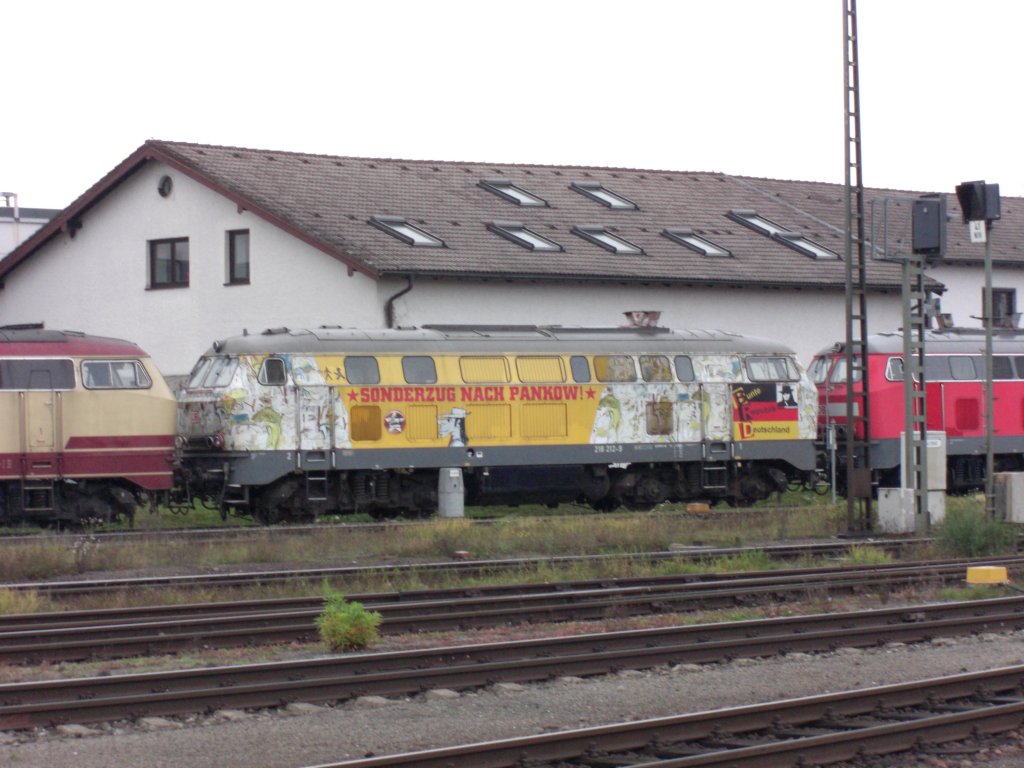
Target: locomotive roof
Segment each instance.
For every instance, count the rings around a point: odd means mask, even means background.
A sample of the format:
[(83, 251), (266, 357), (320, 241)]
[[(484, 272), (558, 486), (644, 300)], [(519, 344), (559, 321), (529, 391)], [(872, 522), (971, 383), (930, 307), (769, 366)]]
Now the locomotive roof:
[[(924, 338), (926, 353), (943, 354), (979, 354), (984, 352), (985, 336), (984, 328), (948, 328), (946, 329), (932, 329), (925, 331)], [(1024, 329), (1010, 328), (995, 328), (993, 332), (993, 350), (1001, 353), (1024, 354)], [(903, 355), (903, 331), (895, 331), (868, 336), (868, 351), (874, 353)], [(835, 354), (843, 352), (845, 345), (840, 342), (831, 347), (821, 351), (819, 355)]]
[(73, 331), (49, 330), (37, 325), (20, 325), (18, 326), (0, 326), (0, 356), (79, 356), (86, 355), (109, 356), (128, 356), (135, 357), (146, 356), (145, 352), (134, 343), (120, 339), (89, 335), (81, 332)]
[(450, 354), (454, 352), (493, 352), (561, 351), (634, 353), (652, 351), (667, 353), (737, 353), (742, 352), (791, 353), (792, 349), (779, 342), (717, 330), (675, 330), (657, 327), (596, 328), (561, 326), (492, 326), (432, 325), (419, 328), (373, 330), (332, 327), (312, 329), (270, 329), (258, 334), (241, 335), (215, 341), (208, 354), (342, 353), (399, 353), (404, 352)]

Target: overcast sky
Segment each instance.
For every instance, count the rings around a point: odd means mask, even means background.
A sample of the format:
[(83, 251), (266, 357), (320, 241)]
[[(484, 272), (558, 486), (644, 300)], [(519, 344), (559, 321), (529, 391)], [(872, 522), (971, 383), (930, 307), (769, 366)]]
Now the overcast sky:
[[(741, 175), (842, 182), (844, 177), (843, 0), (573, 0), (354, 2), (180, 0), (160, 3), (68, 2), (6, 3), (0, 16), (0, 46), (4, 56), (0, 191), (16, 192), (22, 207), (64, 207), (149, 138), (341, 155), (421, 159), (566, 164), (722, 172)], [(961, 181), (979, 179), (1000, 183), (1002, 194), (1024, 196), (1024, 155), (1019, 147), (1024, 4), (1002, 0), (859, 0), (864, 179), (868, 185), (920, 191), (950, 191)]]

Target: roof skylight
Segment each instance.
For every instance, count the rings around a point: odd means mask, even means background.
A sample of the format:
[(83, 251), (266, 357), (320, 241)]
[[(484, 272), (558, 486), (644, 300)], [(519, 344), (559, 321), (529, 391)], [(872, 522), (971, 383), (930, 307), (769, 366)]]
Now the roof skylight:
[(631, 201), (595, 182), (573, 182), (570, 188), (612, 209), (627, 210), (635, 210), (638, 206)]
[(507, 180), (480, 180), (479, 186), (509, 201), (521, 206), (544, 207), (548, 205), (546, 201), (526, 191)]
[(731, 252), (702, 237), (695, 234), (691, 229), (679, 228), (667, 228), (661, 233), (666, 237), (707, 257), (727, 258), (732, 256)]
[(541, 236), (527, 228), (523, 224), (514, 222), (492, 222), (487, 225), (488, 229), (505, 238), (525, 248), (536, 251), (562, 251), (562, 247), (556, 243)]
[(808, 239), (798, 232), (787, 229), (753, 211), (745, 211), (733, 210), (728, 212), (728, 217), (785, 245), (817, 260), (836, 260), (840, 258), (838, 254)]
[(608, 231), (604, 227), (596, 226), (573, 226), (573, 233), (614, 253), (622, 255), (643, 255), (643, 250), (639, 247)]
[(374, 216), (368, 222), (375, 227), (410, 245), (418, 247), (445, 247), (445, 242), (408, 223), (406, 219), (397, 217)]

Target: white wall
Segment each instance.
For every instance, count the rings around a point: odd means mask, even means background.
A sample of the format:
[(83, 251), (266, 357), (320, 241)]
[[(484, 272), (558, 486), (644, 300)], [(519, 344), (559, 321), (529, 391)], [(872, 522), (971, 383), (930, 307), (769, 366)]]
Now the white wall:
[(49, 220), (41, 218), (33, 218), (21, 215), (18, 219), (14, 219), (12, 207), (3, 209), (4, 215), (0, 215), (0, 259), (14, 250), (17, 246), (45, 224)]
[[(152, 354), (164, 375), (185, 374), (215, 338), (277, 326), (297, 327), (324, 324), (382, 326), (375, 281), (358, 274), (350, 277), (345, 265), (247, 212), (239, 213), (235, 204), (176, 171), (150, 163), (86, 213), (74, 239), (62, 233), (7, 276), (5, 289), (0, 292), (0, 323), (44, 321), (49, 328), (78, 330), (134, 340)], [(147, 290), (148, 240), (188, 236), (190, 243), (190, 285), (186, 288)], [(237, 229), (250, 230), (251, 285), (225, 286), (226, 231)], [(157, 194), (157, 182), (165, 173), (173, 178), (173, 192), (165, 199)]]
[[(396, 301), (397, 325), (418, 325), (434, 323), (545, 324), (618, 326), (626, 322), (622, 313), (629, 310), (661, 310), (660, 325), (681, 329), (717, 329), (782, 340), (794, 348), (805, 365), (817, 351), (845, 338), (845, 299), (842, 291), (794, 290), (774, 290), (759, 288), (721, 288), (614, 286), (581, 283), (573, 285), (514, 285), (507, 283), (417, 281), (412, 291)], [(869, 306), (869, 333), (894, 330), (902, 323), (900, 297), (896, 294), (872, 297)], [(405, 282), (383, 281), (381, 294), (386, 297), (401, 289)]]
[[(962, 266), (940, 265), (928, 270), (928, 275), (942, 282), (947, 286), (947, 291), (941, 298), (942, 312), (952, 314), (955, 325), (966, 327), (982, 327), (982, 322), (978, 318), (983, 316), (982, 297), (984, 282), (984, 271), (982, 266)], [(1024, 270), (995, 267), (993, 271), (992, 284), (994, 288), (1011, 288), (1017, 290), (1017, 312), (1024, 311)]]

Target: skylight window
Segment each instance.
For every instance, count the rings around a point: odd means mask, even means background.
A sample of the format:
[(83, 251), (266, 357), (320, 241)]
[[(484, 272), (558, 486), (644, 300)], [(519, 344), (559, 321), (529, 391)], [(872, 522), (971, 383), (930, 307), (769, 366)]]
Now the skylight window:
[(445, 242), (410, 224), (404, 218), (394, 217), (373, 217), (368, 221), (373, 226), (412, 246), (421, 247), (444, 247)]
[(667, 228), (661, 233), (666, 237), (707, 257), (728, 258), (732, 256), (731, 252), (693, 233), (692, 229), (674, 228)]
[(556, 243), (545, 238), (527, 228), (522, 223), (508, 222), (493, 222), (487, 225), (488, 229), (505, 238), (525, 248), (536, 251), (562, 251), (562, 247)]
[(631, 201), (597, 183), (589, 182), (573, 182), (570, 188), (612, 209), (625, 210), (635, 210), (638, 206)]
[(573, 233), (614, 253), (622, 255), (643, 255), (643, 249), (609, 232), (605, 228), (597, 226), (579, 226), (572, 229)]
[(541, 207), (548, 207), (546, 201), (526, 191), (507, 180), (481, 180), (478, 185), (499, 196), (520, 206)]
[(839, 260), (838, 254), (808, 239), (798, 232), (789, 230), (762, 216), (753, 211), (734, 211), (729, 212), (728, 217), (785, 245), (817, 260)]

